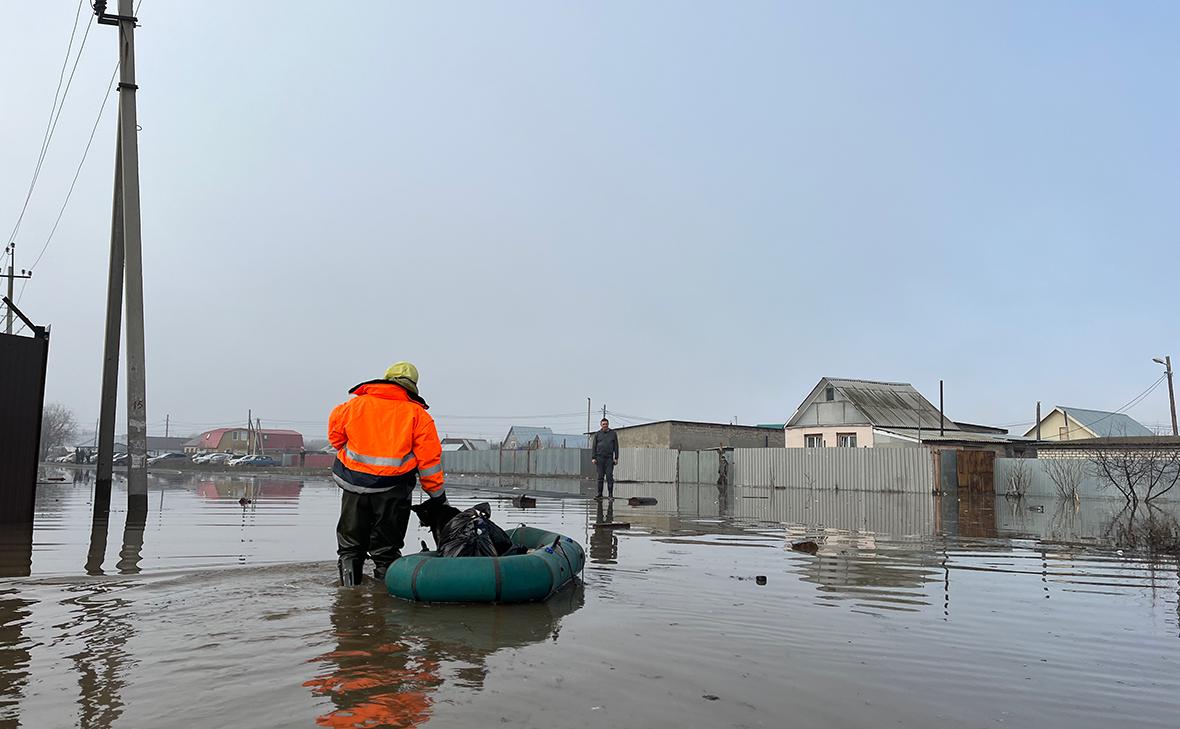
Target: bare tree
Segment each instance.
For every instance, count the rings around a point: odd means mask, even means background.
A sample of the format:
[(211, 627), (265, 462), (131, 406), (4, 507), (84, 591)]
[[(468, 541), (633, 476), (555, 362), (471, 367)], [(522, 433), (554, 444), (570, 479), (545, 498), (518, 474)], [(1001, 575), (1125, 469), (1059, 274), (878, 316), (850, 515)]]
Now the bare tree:
[(1032, 477), (1028, 467), (1026, 459), (1015, 459), (1012, 463), (1011, 468), (1006, 478), (1007, 484), (1006, 496), (1016, 498), (1023, 498), (1025, 495), (1031, 483)]
[(1091, 452), (1090, 461), (1096, 473), (1106, 482), (1116, 487), (1129, 504), (1135, 505), (1140, 501), (1149, 502), (1169, 492), (1180, 480), (1180, 448), (1149, 446), (1140, 448), (1128, 447), (1100, 447)]
[(44, 406), (41, 432), (40, 455), (41, 460), (45, 460), (51, 450), (67, 445), (75, 434), (77, 427), (73, 413), (70, 409), (58, 403), (52, 403)]
[(1075, 458), (1050, 458), (1042, 460), (1046, 474), (1055, 485), (1058, 495), (1067, 500), (1079, 501), (1079, 487), (1087, 472), (1086, 464), (1083, 460)]
[(1143, 552), (1154, 558), (1180, 556), (1180, 524), (1174, 516), (1148, 503), (1142, 511), (1135, 503), (1127, 506), (1112, 519), (1106, 530), (1106, 536), (1117, 546)]

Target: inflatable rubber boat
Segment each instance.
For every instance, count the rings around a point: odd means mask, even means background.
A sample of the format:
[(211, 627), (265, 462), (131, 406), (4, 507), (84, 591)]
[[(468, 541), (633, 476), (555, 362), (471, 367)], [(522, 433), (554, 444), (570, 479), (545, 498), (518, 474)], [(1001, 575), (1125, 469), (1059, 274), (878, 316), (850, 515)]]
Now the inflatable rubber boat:
[(443, 557), (437, 552), (425, 551), (400, 558), (391, 565), (386, 574), (386, 585), (390, 594), (404, 599), (423, 602), (467, 602), (512, 603), (544, 601), (572, 580), (584, 568), (585, 558), (583, 547), (569, 537), (531, 527), (523, 526), (506, 531), (514, 545), (525, 548), (527, 553), (500, 557)]

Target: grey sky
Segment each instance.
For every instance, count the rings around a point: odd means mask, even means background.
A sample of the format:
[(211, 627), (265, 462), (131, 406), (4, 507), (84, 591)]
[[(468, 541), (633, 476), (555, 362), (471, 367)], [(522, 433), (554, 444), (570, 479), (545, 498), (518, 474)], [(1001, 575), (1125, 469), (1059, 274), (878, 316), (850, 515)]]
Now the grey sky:
[[(1180, 126), (1179, 7), (1169, 3), (408, 3), (144, 2), (137, 36), (150, 421), (155, 434), (168, 412), (182, 435), (256, 412), (267, 425), (320, 434), (328, 411), (352, 385), (404, 357), (422, 369), (422, 390), (446, 433), (501, 436), (514, 415), (565, 414), (526, 423), (580, 431), (588, 395), (618, 412), (641, 417), (782, 422), (821, 375), (909, 381), (934, 400), (942, 376), (951, 417), (1001, 424), (1030, 420), (1034, 401), (1114, 410), (1162, 374), (1150, 357), (1179, 352), (1176, 301)], [(112, 99), (60, 228), (20, 303), (33, 318), (54, 325), (47, 399), (65, 402), (87, 423), (97, 415), (115, 116)], [(0, 222), (6, 235), (24, 199), (74, 16), (73, 0), (6, 4), (5, 91), (0, 109)], [(17, 267), (28, 265), (45, 240), (77, 164), (115, 61), (115, 30), (92, 28), (20, 236)], [(1148, 425), (1167, 421), (1166, 390), (1162, 386), (1129, 413)]]

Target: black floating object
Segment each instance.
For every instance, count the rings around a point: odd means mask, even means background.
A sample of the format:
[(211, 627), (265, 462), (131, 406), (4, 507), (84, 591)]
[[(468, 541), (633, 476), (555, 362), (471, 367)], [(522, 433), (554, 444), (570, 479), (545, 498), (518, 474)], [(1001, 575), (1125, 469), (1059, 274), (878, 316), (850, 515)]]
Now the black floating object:
[(657, 499), (653, 497), (642, 497), (636, 496), (628, 499), (628, 503), (630, 506), (655, 505), (658, 503)]
[(420, 540), (421, 548), (421, 552), (426, 552), (430, 551), (425, 540)]
[(532, 508), (536, 506), (537, 502), (535, 497), (521, 494), (513, 497), (512, 502), (513, 506), (519, 508)]
[(253, 501), (247, 498), (243, 497), (241, 498), (240, 498), (238, 503), (243, 507), (251, 503)]
[(711, 694), (706, 694), (702, 696), (702, 698), (709, 701), (715, 701), (719, 700), (719, 696)]
[(819, 549), (818, 545), (815, 541), (809, 540), (804, 540), (802, 541), (796, 542), (791, 545), (792, 550), (801, 552), (812, 555), (817, 554)]
[(767, 585), (767, 577), (764, 575), (756, 575), (755, 580), (757, 585)]
[(626, 522), (598, 522), (593, 525), (597, 529), (630, 529), (630, 523)]

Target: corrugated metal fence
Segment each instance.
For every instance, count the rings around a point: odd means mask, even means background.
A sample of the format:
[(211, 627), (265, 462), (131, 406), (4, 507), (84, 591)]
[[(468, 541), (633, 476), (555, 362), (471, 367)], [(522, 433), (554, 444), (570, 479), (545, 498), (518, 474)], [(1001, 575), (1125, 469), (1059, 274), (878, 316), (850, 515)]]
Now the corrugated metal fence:
[[(1054, 459), (1019, 459), (997, 458), (995, 462), (995, 493), (1002, 495), (1008, 493), (1013, 481), (1024, 481), (1024, 495), (1030, 497), (1056, 497), (1058, 493), (1057, 487), (1049, 474), (1049, 470), (1054, 464)], [(1077, 482), (1078, 496), (1082, 498), (1122, 498), (1120, 492), (1107, 479), (1098, 477), (1093, 471), (1093, 467), (1087, 462), (1075, 459), (1062, 459), (1058, 462), (1068, 467), (1078, 469), (1077, 474), (1081, 478)], [(1019, 475), (1019, 471), (1024, 471), (1024, 476)]]
[(736, 498), (733, 513), (740, 518), (762, 521), (802, 524), (815, 529), (834, 529), (887, 534), (898, 536), (932, 535), (935, 531), (935, 499), (929, 495), (919, 498), (909, 494), (859, 491), (846, 493), (842, 486), (840, 491), (813, 489), (770, 489), (764, 498)]
[(589, 471), (589, 451), (584, 449), (547, 448), (531, 450), (445, 451), (442, 456), (444, 472), (452, 474), (480, 474), (554, 476), (582, 476)]
[(614, 471), (616, 480), (623, 481), (671, 483), (676, 481), (678, 451), (668, 449), (646, 448), (620, 448), (619, 462)]
[(916, 493), (929, 494), (935, 490), (934, 467), (930, 449), (923, 447), (909, 448), (735, 449), (732, 482), (739, 485), (764, 486), (811, 489)]
[[(731, 461), (729, 480), (733, 485), (772, 486), (795, 488), (916, 493), (929, 494), (935, 489), (933, 460), (929, 448), (915, 447), (882, 449), (788, 449), (772, 448), (736, 449), (727, 455)], [(443, 454), (444, 470), (448, 473), (592, 478), (595, 472), (587, 449), (546, 448), (537, 450), (449, 451)], [(718, 475), (718, 451), (681, 451), (653, 448), (623, 448), (614, 472), (618, 482), (716, 484)]]

